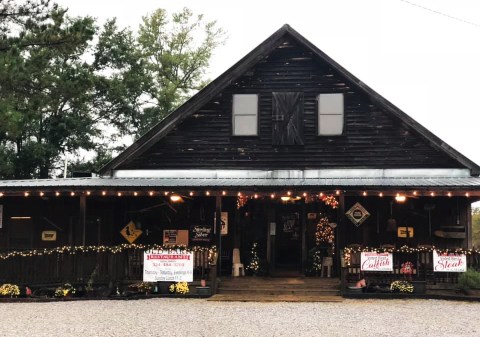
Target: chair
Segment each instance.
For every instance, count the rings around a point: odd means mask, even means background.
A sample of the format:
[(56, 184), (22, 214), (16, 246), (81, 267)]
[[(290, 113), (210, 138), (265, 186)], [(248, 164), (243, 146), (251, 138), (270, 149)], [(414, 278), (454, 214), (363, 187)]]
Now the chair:
[(322, 266), (321, 277), (324, 277), (324, 272), (326, 268), (327, 273), (326, 277), (330, 278), (333, 265), (333, 258), (331, 257), (323, 257), (322, 262)]
[(232, 267), (232, 276), (236, 277), (241, 276), (245, 276), (245, 271), (244, 266), (240, 261), (240, 252), (238, 248), (234, 248), (233, 250)]

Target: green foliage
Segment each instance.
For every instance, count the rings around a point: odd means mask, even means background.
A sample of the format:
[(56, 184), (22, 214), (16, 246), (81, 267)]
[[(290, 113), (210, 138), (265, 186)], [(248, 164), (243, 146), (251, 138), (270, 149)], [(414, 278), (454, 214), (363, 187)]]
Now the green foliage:
[(465, 272), (460, 274), (458, 281), (457, 287), (461, 290), (463, 291), (467, 291), (471, 289), (480, 289), (480, 272), (479, 272), (475, 270), (469, 269)]
[(472, 211), (472, 236), (473, 246), (479, 249), (480, 245), (480, 208), (474, 208)]
[(222, 41), (223, 31), (216, 27), (216, 22), (205, 22), (201, 15), (196, 16), (187, 9), (169, 16), (165, 10), (159, 9), (144, 18), (137, 33), (118, 27), (114, 18), (99, 29), (91, 17), (68, 17), (67, 11), (46, 0), (32, 1), (3, 0), (0, 6), (0, 179), (23, 178), (46, 178), (55, 174), (55, 169), (61, 169), (64, 155), (77, 155), (80, 150), (96, 150), (98, 156), (86, 164), (83, 159), (74, 163), (73, 169), (97, 169), (112, 157), (112, 145), (123, 135), (139, 136), (206, 84), (202, 79), (213, 51)]
[(0, 156), (8, 158), (9, 164), (1, 167), (0, 178), (45, 178), (49, 176), (57, 160), (63, 153), (76, 151), (81, 148), (88, 149), (93, 147), (92, 137), (96, 134), (94, 122), (89, 112), (89, 103), (94, 81), (91, 68), (82, 58), (89, 50), (89, 44), (95, 33), (94, 21), (91, 17), (77, 18), (66, 17), (66, 11), (59, 9), (56, 5), (50, 6), (48, 2), (17, 4), (8, 0), (0, 10), (9, 19), (2, 22), (2, 41), (0, 45), (0, 81), (2, 85), (0, 93), (0, 118), (2, 122), (0, 129), (0, 148), (3, 152)]
[(208, 66), (214, 49), (223, 42), (224, 31), (217, 27), (215, 22), (205, 22), (202, 15), (195, 16), (190, 10), (185, 8), (181, 12), (172, 14), (170, 20), (167, 11), (159, 9), (144, 17), (137, 34), (127, 29), (119, 30), (114, 20), (107, 22), (99, 39), (95, 54), (97, 67), (108, 67), (114, 70), (104, 76), (99, 89), (102, 94), (105, 105), (101, 111), (113, 111), (113, 122), (121, 134), (129, 133), (138, 136), (144, 133), (206, 84), (202, 79)]

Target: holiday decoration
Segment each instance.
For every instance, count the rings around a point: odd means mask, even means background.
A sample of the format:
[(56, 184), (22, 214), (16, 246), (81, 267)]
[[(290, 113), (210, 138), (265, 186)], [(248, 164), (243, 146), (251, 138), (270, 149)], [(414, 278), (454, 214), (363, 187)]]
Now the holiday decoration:
[(325, 205), (329, 206), (333, 209), (339, 208), (338, 207), (338, 202), (334, 195), (325, 195), (321, 197), (321, 199), (325, 204)]
[(248, 197), (242, 194), (238, 194), (237, 199), (237, 209), (244, 207), (249, 199)]
[(251, 253), (250, 251), (251, 257), (250, 262), (246, 269), (250, 270), (253, 274), (257, 274), (259, 272), (260, 268), (259, 257), (258, 258), (257, 246), (258, 246), (257, 242), (254, 242), (252, 246)]
[(316, 225), (315, 240), (317, 246), (321, 244), (322, 242), (324, 243), (328, 243), (333, 245), (335, 239), (334, 232), (333, 228), (329, 225), (329, 219), (326, 217), (322, 217)]

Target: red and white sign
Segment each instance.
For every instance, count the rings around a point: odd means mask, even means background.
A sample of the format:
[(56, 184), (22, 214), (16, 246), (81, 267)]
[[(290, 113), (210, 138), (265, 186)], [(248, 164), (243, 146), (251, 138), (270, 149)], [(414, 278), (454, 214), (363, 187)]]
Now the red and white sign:
[(465, 254), (444, 253), (438, 254), (435, 249), (433, 252), (433, 266), (434, 272), (466, 272), (467, 267), (466, 258)]
[(361, 252), (361, 271), (393, 271), (393, 257), (392, 253), (388, 253), (366, 252)]
[(193, 253), (189, 253), (181, 251), (172, 251), (152, 250), (144, 252), (144, 260), (143, 281), (146, 282), (168, 281), (179, 282), (193, 282)]

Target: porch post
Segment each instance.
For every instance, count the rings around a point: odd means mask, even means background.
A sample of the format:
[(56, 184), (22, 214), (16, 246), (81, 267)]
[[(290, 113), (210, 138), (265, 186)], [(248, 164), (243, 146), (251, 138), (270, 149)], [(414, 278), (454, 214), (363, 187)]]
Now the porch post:
[(336, 256), (335, 263), (338, 269), (338, 274), (341, 279), (341, 291), (342, 295), (346, 287), (346, 276), (342, 267), (342, 261), (343, 257), (341, 254), (345, 246), (346, 229), (345, 218), (345, 197), (343, 192), (338, 197), (339, 201), (337, 217), (337, 221), (338, 221), (336, 234), (337, 238)]
[(85, 246), (86, 242), (86, 196), (85, 194), (81, 194), (80, 197), (80, 224), (82, 231), (82, 245)]
[(221, 219), (222, 201), (222, 197), (220, 193), (217, 193), (216, 198), (216, 206), (215, 219), (216, 229), (217, 253), (218, 251), (217, 258), (217, 275), (221, 277), (221, 257), (222, 253), (221, 248)]

